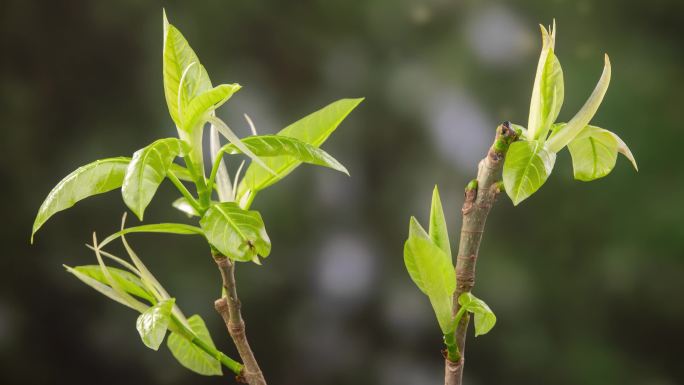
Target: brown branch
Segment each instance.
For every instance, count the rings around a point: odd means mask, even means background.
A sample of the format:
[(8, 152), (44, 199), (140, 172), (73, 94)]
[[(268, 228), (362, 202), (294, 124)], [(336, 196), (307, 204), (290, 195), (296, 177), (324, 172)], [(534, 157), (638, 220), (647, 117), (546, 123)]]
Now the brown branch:
[(215, 301), (215, 309), (222, 317), (230, 335), (233, 340), (244, 365), (243, 371), (238, 377), (238, 381), (246, 383), (250, 385), (266, 385), (265, 379), (248, 342), (245, 329), (245, 324), (241, 314), (241, 304), (237, 294), (234, 273), (235, 267), (235, 263), (228, 258), (222, 255), (213, 255), (214, 259), (220, 271), (222, 278), (225, 291), (225, 296)]
[[(465, 198), (462, 210), (462, 226), (456, 268), (457, 287), (453, 299), (453, 311), (455, 315), (460, 308), (458, 301), (459, 295), (471, 291), (475, 283), (475, 270), (481, 241), (487, 216), (501, 189), (499, 182), (505, 154), (509, 146), (518, 136), (507, 121), (497, 127), (494, 143), (490, 148), (486, 157), (479, 162), (477, 179), (470, 183), (466, 189)], [(456, 327), (455, 338), (458, 349), (458, 359), (453, 361), (446, 357), (445, 362), (445, 385), (461, 385), (464, 366), (464, 359), (466, 336), (470, 315), (466, 312)]]

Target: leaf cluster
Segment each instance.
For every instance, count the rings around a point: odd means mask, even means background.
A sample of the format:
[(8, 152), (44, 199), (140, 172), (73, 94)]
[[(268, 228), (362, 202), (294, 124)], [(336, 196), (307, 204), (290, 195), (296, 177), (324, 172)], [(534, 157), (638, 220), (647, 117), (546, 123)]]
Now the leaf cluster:
[[(346, 117), (364, 99), (341, 99), (289, 125), (275, 135), (255, 135), (240, 139), (216, 114), (215, 110), (230, 99), (242, 87), (238, 84), (221, 84), (213, 87), (207, 71), (181, 32), (163, 17), (163, 87), (169, 114), (176, 127), (177, 136), (157, 140), (133, 153), (131, 157), (116, 157), (97, 160), (75, 170), (60, 181), (52, 190), (42, 204), (34, 221), (31, 237), (54, 215), (89, 197), (119, 189), (126, 206), (142, 221), (146, 209), (153, 199), (160, 185), (168, 178), (180, 195), (171, 206), (196, 219), (198, 226), (181, 223), (158, 223), (122, 228), (99, 244), (94, 236), (92, 246), (99, 264), (65, 268), (78, 279), (109, 298), (140, 313), (136, 326), (144, 344), (157, 351), (168, 331), (167, 347), (182, 365), (200, 374), (221, 375), (221, 363), (239, 375), (242, 366), (216, 350), (203, 321), (199, 315), (186, 318), (175, 303), (126, 242), (125, 233), (167, 233), (181, 235), (198, 235), (204, 237), (214, 254), (220, 254), (236, 261), (258, 263), (270, 254), (271, 244), (261, 214), (249, 208), (258, 192), (278, 182), (303, 163), (326, 167), (348, 174), (344, 166), (320, 147)], [(128, 262), (101, 249), (119, 237), (122, 241), (133, 263)], [(239, 166), (231, 182), (223, 156), (234, 159), (246, 156), (251, 161), (241, 179), (240, 175), (245, 159)], [(212, 164), (205, 169), (203, 151), (204, 130), (208, 124), (211, 130), (210, 143)], [(124, 269), (104, 265), (103, 256), (123, 265)], [(229, 143), (221, 144), (221, 136)]]
[(547, 180), (553, 169), (557, 153), (567, 146), (571, 154), (575, 180), (590, 181), (606, 176), (615, 166), (618, 152), (626, 156), (638, 171), (635, 159), (628, 147), (617, 135), (612, 132), (589, 124), (599, 107), (608, 88), (611, 75), (610, 60), (606, 54), (603, 72), (594, 90), (582, 107), (568, 123), (555, 123), (564, 100), (564, 77), (560, 63), (555, 54), (556, 21), (552, 26), (548, 29), (540, 25), (542, 37), (542, 49), (537, 68), (531, 99), (527, 128), (518, 125), (514, 125), (521, 133), (521, 140), (511, 144), (506, 155), (503, 172), (503, 180), (506, 192), (516, 206), (538, 190)]
[(428, 232), (423, 228), (414, 216), (410, 218), (408, 238), (404, 246), (404, 261), (408, 272), (412, 280), (424, 294), (428, 296), (438, 321), (440, 328), (446, 339), (451, 337), (464, 312), (469, 312), (475, 314), (475, 331), (476, 335), (486, 334), (494, 325), (496, 318), (490, 308), (483, 302), (470, 293), (465, 293), (459, 297), (458, 301), (461, 306), (458, 313), (454, 314), (454, 294), (456, 290), (457, 282), (450, 245), (446, 222), (437, 186), (435, 186), (432, 199)]

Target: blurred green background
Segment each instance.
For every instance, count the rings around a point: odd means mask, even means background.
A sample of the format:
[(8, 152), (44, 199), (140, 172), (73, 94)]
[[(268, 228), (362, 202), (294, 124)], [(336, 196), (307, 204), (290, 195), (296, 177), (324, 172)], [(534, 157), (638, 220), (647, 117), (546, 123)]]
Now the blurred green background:
[[(630, 145), (641, 167), (637, 175), (623, 156), (611, 176), (590, 184), (573, 181), (569, 155), (561, 152), (551, 179), (533, 198), (514, 208), (507, 198), (500, 199), (491, 215), (482, 247), (475, 293), (489, 303), (500, 319), (491, 334), (468, 341), (466, 384), (624, 384), (672, 385), (684, 383), (681, 351), (684, 344), (684, 177), (680, 166), (684, 73), (684, 1), (670, 0), (644, 2), (581, 0), (529, 1), (368, 0), (248, 1), (9, 1), (0, 4), (0, 125), (2, 129), (3, 255), (0, 262), (0, 382), (4, 384), (226, 384), (232, 379), (199, 377), (177, 365), (165, 347), (156, 353), (142, 346), (134, 328), (136, 314), (102, 297), (65, 273), (60, 264), (94, 264), (93, 255), (83, 246), (94, 229), (102, 236), (116, 230), (124, 206), (117, 191), (88, 200), (53, 218), (37, 236), (37, 245), (28, 246), (31, 223), (43, 198), (64, 175), (93, 159), (130, 154), (157, 138), (176, 135), (164, 103), (161, 72), (162, 7), (190, 41), (215, 82), (240, 82), (244, 87), (218, 114), (243, 136), (250, 132), (241, 114), (249, 113), (261, 133), (271, 133), (338, 98), (366, 96), (366, 100), (323, 147), (350, 168), (351, 178), (323, 169), (303, 166), (284, 181), (259, 195), (253, 207), (261, 210), (275, 249), (262, 266), (240, 264), (237, 278), (253, 347), (271, 384), (423, 385), (442, 382), (441, 335), (427, 299), (414, 287), (403, 267), (402, 250), (410, 214), (427, 219), (432, 186), (439, 184), (453, 240), (458, 233), (463, 189), (490, 143), (495, 125), (504, 120), (525, 124), (540, 42), (537, 24), (558, 20), (557, 54), (564, 68), (566, 95), (560, 120), (568, 120), (595, 87), (607, 51), (613, 63), (612, 85), (593, 123), (615, 131)], [(135, 248), (187, 313), (203, 315), (219, 347), (236, 356), (211, 302), (219, 295), (219, 276), (202, 240), (161, 235), (129, 237)], [(176, 194), (166, 182), (145, 217), (150, 222), (186, 220), (168, 207)]]

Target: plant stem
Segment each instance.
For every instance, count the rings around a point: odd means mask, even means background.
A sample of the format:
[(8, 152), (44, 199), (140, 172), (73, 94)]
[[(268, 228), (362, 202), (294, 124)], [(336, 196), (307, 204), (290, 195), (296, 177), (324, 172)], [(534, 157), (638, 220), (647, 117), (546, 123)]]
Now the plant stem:
[(201, 214), (203, 211), (199, 204), (189, 191), (187, 189), (173, 172), (169, 170), (167, 174), (168, 178), (174, 185), (181, 194), (186, 200), (196, 211), (196, 212)]
[(235, 267), (235, 263), (225, 256), (218, 254), (214, 254), (213, 257), (221, 273), (223, 281), (223, 287), (225, 291), (224, 297), (215, 301), (215, 309), (222, 317), (238, 351), (244, 366), (242, 373), (239, 375), (239, 379), (250, 385), (266, 385), (266, 381), (253, 353), (246, 336), (245, 324), (241, 314), (241, 304), (236, 291), (236, 286), (234, 274)]
[[(455, 336), (455, 332), (449, 333), (451, 334), (444, 335), (444, 341), (447, 348), (447, 360), (454, 362), (458, 362), (460, 359), (460, 352), (456, 342)], [(453, 321), (455, 328), (460, 322), (463, 316), (466, 311), (466, 307), (461, 307), (454, 316)]]
[[(475, 281), (475, 267), (487, 216), (502, 187), (499, 181), (505, 155), (509, 145), (519, 136), (510, 126), (507, 121), (497, 127), (495, 140), (486, 157), (479, 162), (477, 178), (469, 183), (465, 192), (465, 199), (462, 209), (462, 226), (456, 268), (457, 287), (453, 297), (453, 306), (454, 316), (460, 312), (461, 308), (458, 299), (461, 294), (472, 291)], [(454, 333), (458, 355), (456, 360), (445, 358), (445, 385), (461, 385), (464, 365), (465, 343), (470, 316), (468, 312), (461, 312), (462, 316)]]

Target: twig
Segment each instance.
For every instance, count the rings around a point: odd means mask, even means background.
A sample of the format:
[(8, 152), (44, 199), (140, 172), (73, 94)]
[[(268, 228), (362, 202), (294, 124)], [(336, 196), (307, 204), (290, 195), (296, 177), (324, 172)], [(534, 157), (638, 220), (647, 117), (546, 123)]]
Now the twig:
[(252, 351), (246, 336), (245, 324), (241, 314), (241, 304), (237, 294), (234, 274), (235, 264), (228, 258), (222, 255), (215, 254), (213, 257), (221, 273), (225, 295), (221, 298), (215, 301), (215, 309), (221, 316), (223, 320), (243, 362), (244, 367), (242, 372), (238, 377), (239, 381), (252, 385), (266, 385), (265, 379)]
[[(454, 303), (453, 310), (455, 315), (460, 309), (458, 299), (461, 294), (471, 291), (475, 283), (475, 270), (478, 254), (487, 216), (498, 194), (503, 188), (499, 181), (505, 155), (509, 145), (519, 136), (510, 126), (507, 121), (497, 127), (494, 143), (490, 148), (486, 157), (479, 162), (477, 178), (469, 183), (466, 188), (465, 199), (462, 210), (463, 219), (456, 268), (457, 287), (453, 299)], [(463, 372), (466, 335), (469, 322), (469, 315), (466, 311), (456, 328), (455, 335), (458, 352), (455, 357), (446, 357), (445, 362), (445, 385), (461, 385)]]

